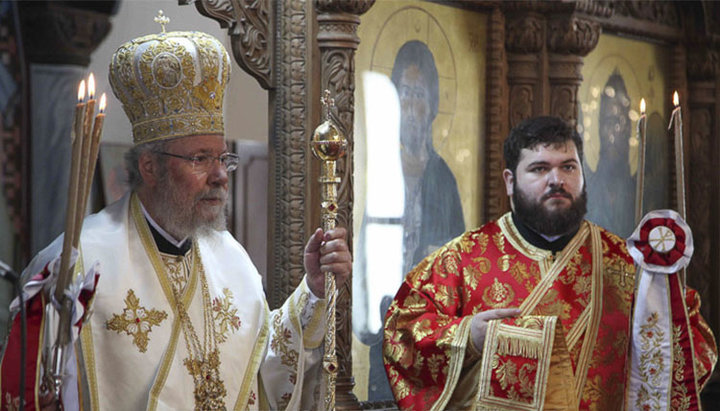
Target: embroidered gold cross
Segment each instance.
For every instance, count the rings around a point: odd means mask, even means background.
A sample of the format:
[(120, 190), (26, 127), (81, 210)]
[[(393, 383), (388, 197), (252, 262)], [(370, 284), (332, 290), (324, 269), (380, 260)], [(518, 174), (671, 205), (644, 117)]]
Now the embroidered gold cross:
[(138, 348), (140, 352), (146, 352), (149, 339), (148, 335), (152, 330), (152, 326), (158, 326), (167, 316), (166, 312), (153, 309), (148, 310), (144, 307), (140, 306), (139, 299), (135, 296), (134, 291), (130, 289), (125, 300), (126, 306), (122, 314), (113, 314), (113, 318), (106, 322), (106, 328), (120, 333), (124, 331), (128, 335), (133, 335), (133, 342)]

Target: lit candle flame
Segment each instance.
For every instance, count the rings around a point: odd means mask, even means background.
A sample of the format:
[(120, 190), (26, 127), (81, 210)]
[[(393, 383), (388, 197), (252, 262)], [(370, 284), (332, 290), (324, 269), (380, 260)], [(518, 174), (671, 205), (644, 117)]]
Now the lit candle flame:
[(95, 96), (95, 81), (93, 73), (90, 73), (88, 80), (88, 91), (89, 99), (93, 99)]
[(644, 115), (646, 111), (646, 103), (644, 99), (645, 98), (642, 98), (640, 104), (640, 113)]
[(80, 83), (78, 90), (78, 103), (80, 103), (84, 100), (85, 94), (85, 80), (83, 79)]
[(99, 111), (100, 113), (104, 113), (106, 106), (106, 93), (103, 93), (100, 99), (99, 107)]
[(679, 106), (679, 95), (677, 91), (675, 91), (673, 95), (673, 103), (675, 107)]

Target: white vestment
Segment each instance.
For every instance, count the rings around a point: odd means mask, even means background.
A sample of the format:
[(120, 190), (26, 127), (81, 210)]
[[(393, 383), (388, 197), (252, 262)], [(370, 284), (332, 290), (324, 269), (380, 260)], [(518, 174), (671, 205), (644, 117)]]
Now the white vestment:
[[(324, 301), (313, 298), (304, 280), (280, 309), (270, 312), (267, 306), (260, 276), (244, 249), (226, 230), (195, 241), (194, 248), (186, 257), (177, 257), (179, 264), (187, 264), (189, 276), (180, 282), (182, 304), (176, 303), (173, 289), (178, 283), (167, 263), (170, 256), (161, 257), (135, 195), (128, 195), (99, 213), (85, 219), (80, 245), (81, 259), (78, 270), (99, 262), (100, 276), (92, 307), (93, 314), (84, 324), (77, 343), (78, 354), (69, 359), (63, 390), (65, 409), (111, 409), (115, 410), (168, 409), (194, 409), (197, 378), (193, 379), (188, 358), (215, 347), (219, 353), (219, 364), (215, 368), (225, 390), (224, 405), (227, 409), (314, 409), (321, 403), (320, 392)], [(40, 272), (51, 260), (59, 255), (62, 245), (60, 236), (30, 263), (24, 275)], [(211, 302), (208, 309), (203, 302)]]

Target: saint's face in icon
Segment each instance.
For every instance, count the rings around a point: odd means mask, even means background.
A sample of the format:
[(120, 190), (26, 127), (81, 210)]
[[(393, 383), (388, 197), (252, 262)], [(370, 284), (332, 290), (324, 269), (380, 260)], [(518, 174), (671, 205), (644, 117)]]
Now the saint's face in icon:
[(426, 80), (416, 64), (410, 64), (403, 72), (401, 76), (398, 93), (401, 107), (401, 143), (411, 154), (418, 154), (426, 143), (430, 135), (429, 130), (433, 119), (430, 116), (430, 112), (429, 95), (426, 84)]

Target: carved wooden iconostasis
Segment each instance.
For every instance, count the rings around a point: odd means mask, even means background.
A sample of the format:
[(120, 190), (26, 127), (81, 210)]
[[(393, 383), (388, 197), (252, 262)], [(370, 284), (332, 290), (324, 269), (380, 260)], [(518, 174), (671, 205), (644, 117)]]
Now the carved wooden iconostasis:
[[(432, 120), (432, 132), (415, 134), (446, 166), (444, 185), (455, 186), (465, 229), (499, 216), (509, 208), (502, 183), (502, 143), (510, 128), (529, 116), (554, 114), (577, 126), (586, 142), (585, 164), (588, 178), (602, 195), (612, 187), (617, 197), (602, 197), (603, 211), (588, 218), (610, 223), (621, 234), (634, 226), (634, 190), (638, 171), (636, 127), (640, 97), (648, 102), (648, 139), (644, 209), (677, 206), (674, 193), (677, 186), (672, 137), (666, 132), (671, 90), (679, 90), (685, 120), (684, 147), (688, 217), (695, 234), (696, 250), (687, 281), (700, 291), (704, 302), (703, 313), (715, 331), (720, 331), (718, 244), (718, 159), (718, 56), (720, 8), (711, 2), (594, 1), (540, 2), (461, 1), (396, 1), (344, 0), (232, 2), (228, 1), (197, 1), (198, 10), (228, 26), (236, 59), (268, 89), (271, 97), (269, 263), (268, 291), (271, 305), (277, 306), (303, 276), (301, 258), (304, 239), (319, 220), (318, 163), (311, 158), (307, 142), (320, 118), (320, 92), (329, 88), (336, 102), (332, 114), (351, 143), (348, 158), (341, 163), (340, 224), (348, 227), (356, 261), (354, 279), (339, 292), (337, 325), (339, 372), (336, 405), (342, 409), (394, 407), (377, 381), (379, 321), (386, 303), (383, 278), (394, 277), (375, 268), (403, 272), (407, 245), (428, 251), (392, 227), (414, 222), (402, 201), (376, 213), (377, 203), (391, 203), (404, 195), (412, 178), (403, 165), (401, 146), (409, 144), (407, 129), (420, 111), (402, 107), (414, 85), (402, 84), (403, 70), (414, 64), (421, 77), (438, 78), (415, 86)], [(395, 254), (370, 263), (366, 241), (383, 233), (395, 238)], [(714, 404), (717, 388), (712, 381), (703, 395), (708, 406)], [(370, 297), (367, 289), (378, 289), (380, 294)], [(374, 189), (377, 179), (383, 182), (384, 189)], [(380, 226), (373, 234), (367, 227)], [(372, 168), (382, 163), (381, 173)]]
[[(349, 155), (337, 165), (343, 181), (339, 189), (339, 225), (347, 227), (356, 262), (354, 278), (338, 291), (336, 328), (339, 369), (336, 399), (337, 409), (393, 408), (379, 367), (380, 316), (384, 314), (383, 298), (399, 285), (407, 258), (403, 251), (409, 244), (421, 254), (440, 244), (403, 239), (404, 229), (422, 223), (422, 218), (405, 209), (405, 189), (416, 176), (404, 175), (400, 143), (425, 142), (417, 147), (436, 160), (440, 186), (456, 188), (444, 197), (458, 198), (445, 208), (461, 211), (433, 216), (465, 229), (477, 226), (508, 211), (502, 176), (502, 144), (510, 128), (527, 117), (549, 114), (559, 116), (577, 126), (585, 141), (585, 164), (590, 190), (620, 178), (623, 184), (609, 186), (624, 193), (603, 206), (604, 215), (589, 218), (613, 223), (633, 209), (637, 170), (635, 130), (640, 97), (648, 101), (648, 154), (645, 196), (646, 209), (677, 206), (673, 140), (666, 130), (671, 109), (671, 91), (680, 92), (684, 123), (684, 154), (688, 221), (693, 230), (696, 251), (688, 271), (688, 283), (701, 293), (703, 314), (717, 335), (720, 331), (720, 195), (720, 121), (720, 5), (710, 1), (533, 1), (231, 0), (195, 0), (199, 19), (211, 18), (226, 30), (233, 59), (257, 80), (269, 94), (267, 264), (267, 294), (271, 307), (277, 308), (303, 278), (302, 255), (306, 239), (320, 222), (319, 162), (310, 154), (309, 141), (321, 118), (320, 94), (327, 88), (336, 102), (331, 114), (349, 141)], [(28, 110), (27, 62), (43, 63), (54, 46), (43, 39), (53, 37), (73, 46), (63, 52), (76, 60), (51, 62), (87, 66), (88, 56), (107, 33), (114, 2), (92, 2), (91, 10), (76, 10), (63, 3), (18, 2), (20, 10), (0, 8), (0, 22), (4, 27), (40, 21), (38, 17), (51, 16), (84, 31), (71, 39), (49, 34), (54, 24), (37, 31), (47, 37), (30, 36), (20, 48), (12, 30), (0, 34), (0, 47), (7, 75), (0, 73), (3, 90), (17, 90), (0, 100), (8, 108), (3, 114), (0, 236), (13, 239), (0, 248), (18, 266), (30, 257), (30, 166), (31, 149)], [(369, 262), (365, 243), (371, 223), (394, 234), (396, 255)], [(714, 377), (702, 395), (708, 410), (720, 404), (720, 380)], [(430, 133), (412, 125), (416, 115), (432, 118)], [(398, 200), (390, 210), (372, 211), (384, 198)], [(23, 20), (23, 10), (36, 10), (35, 19)], [(621, 233), (635, 222), (631, 219), (614, 228)], [(377, 265), (392, 265), (394, 272), (378, 272)], [(407, 83), (413, 72), (426, 82)], [(378, 177), (387, 190), (375, 191)], [(188, 9), (191, 0), (177, 0)], [(370, 297), (369, 288), (381, 292)]]

